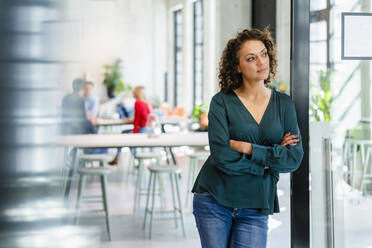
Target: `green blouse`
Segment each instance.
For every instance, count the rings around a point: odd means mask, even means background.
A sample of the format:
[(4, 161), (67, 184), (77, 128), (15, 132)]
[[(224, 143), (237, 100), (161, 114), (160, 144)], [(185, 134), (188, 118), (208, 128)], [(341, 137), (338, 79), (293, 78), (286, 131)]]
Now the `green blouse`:
[[(209, 120), (208, 133), (211, 154), (201, 169), (191, 192), (198, 193), (209, 192), (218, 203), (228, 207), (239, 208), (249, 208), (260, 209), (261, 213), (272, 214), (279, 211), (279, 205), (276, 185), (279, 179), (279, 173), (287, 173), (295, 171), (300, 165), (303, 155), (303, 151), (294, 104), (288, 95), (273, 90), (267, 107), (259, 125), (234, 92), (227, 93), (219, 92), (212, 98), (208, 116)], [(229, 144), (230, 139), (252, 143), (252, 152), (250, 156), (239, 152), (231, 148)], [(299, 135), (300, 141), (296, 146), (288, 145), (284, 147), (279, 145), (286, 132)], [(266, 165), (270, 169), (263, 169)]]

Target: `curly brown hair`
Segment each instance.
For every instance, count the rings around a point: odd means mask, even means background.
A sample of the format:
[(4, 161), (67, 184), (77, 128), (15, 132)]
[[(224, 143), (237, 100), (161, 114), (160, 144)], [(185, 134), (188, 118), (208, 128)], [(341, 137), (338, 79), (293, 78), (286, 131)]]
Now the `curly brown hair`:
[(276, 47), (268, 27), (266, 27), (263, 31), (254, 28), (250, 30), (246, 29), (238, 33), (236, 37), (229, 40), (223, 52), (219, 65), (219, 72), (218, 77), (220, 90), (224, 92), (228, 92), (239, 88), (243, 84), (242, 75), (237, 70), (239, 64), (239, 60), (237, 55), (243, 43), (249, 40), (257, 40), (262, 41), (266, 48), (270, 59), (270, 72), (268, 78), (264, 82), (265, 86), (269, 86), (270, 83), (275, 77), (277, 70)]

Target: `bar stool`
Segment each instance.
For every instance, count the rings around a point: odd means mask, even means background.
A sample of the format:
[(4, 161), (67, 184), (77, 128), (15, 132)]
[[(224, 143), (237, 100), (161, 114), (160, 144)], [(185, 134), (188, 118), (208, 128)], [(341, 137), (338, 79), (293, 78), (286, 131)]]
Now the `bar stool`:
[(188, 206), (189, 199), (192, 193), (191, 192), (192, 186), (195, 181), (198, 171), (199, 173), (200, 168), (200, 164), (204, 162), (208, 157), (210, 153), (206, 151), (204, 152), (195, 152), (191, 154), (188, 155), (190, 160), (189, 164), (189, 168), (187, 182), (186, 195), (185, 204), (185, 208), (189, 207)]
[[(140, 205), (141, 196), (147, 195), (147, 190), (146, 188), (142, 188), (142, 183), (144, 182), (145, 170), (145, 161), (150, 161), (154, 159), (156, 160), (156, 164), (159, 164), (162, 155), (158, 153), (152, 152), (142, 152), (136, 154), (136, 160), (137, 158), (139, 163), (138, 168), (137, 179), (135, 189), (135, 195), (134, 200), (133, 213), (135, 213), (137, 208), (141, 206)], [(163, 199), (162, 202), (163, 206), (165, 203), (165, 199), (162, 193), (160, 193), (165, 191), (163, 185), (162, 180), (160, 180), (160, 191), (159, 193), (161, 194)]]
[(98, 162), (100, 167), (102, 167), (106, 164), (108, 159), (107, 155), (103, 154), (81, 154), (79, 157), (80, 166), (81, 165), (86, 165), (90, 163), (91, 163), (91, 166), (88, 167), (94, 167), (93, 164), (94, 162)]
[[(152, 234), (152, 226), (154, 218), (153, 219), (154, 213), (164, 214), (165, 213), (173, 213), (176, 227), (177, 229), (178, 225), (177, 219), (181, 219), (181, 224), (183, 236), (185, 239), (185, 229), (181, 201), (179, 187), (179, 179), (178, 177), (181, 172), (180, 168), (173, 165), (156, 165), (154, 166), (149, 166), (148, 169), (150, 172), (150, 177), (148, 185), (148, 192), (146, 202), (145, 214), (144, 215), (143, 229), (144, 231), (146, 226), (147, 214), (151, 215), (150, 216), (149, 225), (149, 237), (151, 240)], [(160, 174), (167, 174), (170, 176), (171, 190), (172, 194), (173, 210), (164, 210), (154, 211), (155, 201), (156, 188), (156, 184), (159, 178)], [(160, 218), (163, 220), (168, 218)], [(151, 201), (151, 207), (150, 204), (150, 199)]]
[(82, 197), (83, 192), (85, 184), (86, 176), (99, 176), (101, 180), (101, 192), (102, 190), (101, 200), (102, 200), (105, 214), (106, 226), (109, 240), (111, 241), (110, 225), (109, 218), (109, 213), (106, 188), (107, 190), (107, 175), (111, 172), (109, 169), (105, 168), (79, 168), (77, 171), (79, 175), (78, 192), (77, 200), (76, 205), (76, 212), (75, 223), (78, 224), (80, 215), (80, 208)]

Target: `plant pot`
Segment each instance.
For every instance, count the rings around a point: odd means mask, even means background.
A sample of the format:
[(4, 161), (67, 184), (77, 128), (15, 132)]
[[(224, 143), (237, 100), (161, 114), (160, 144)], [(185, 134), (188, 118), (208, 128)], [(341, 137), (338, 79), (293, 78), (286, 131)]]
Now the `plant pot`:
[(107, 87), (107, 93), (109, 98), (114, 98), (115, 97), (114, 94), (115, 87)]

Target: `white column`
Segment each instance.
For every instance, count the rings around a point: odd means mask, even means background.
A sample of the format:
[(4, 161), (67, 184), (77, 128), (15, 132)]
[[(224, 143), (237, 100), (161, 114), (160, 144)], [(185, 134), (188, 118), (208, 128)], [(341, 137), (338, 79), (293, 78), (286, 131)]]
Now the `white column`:
[(217, 28), (217, 7), (216, 0), (211, 0), (209, 1), (204, 1), (204, 66), (204, 87), (204, 93), (203, 100), (205, 104), (209, 104), (212, 97), (216, 92), (218, 87), (217, 85), (218, 59), (216, 55)]
[(184, 0), (183, 15), (183, 64), (182, 87), (182, 102), (179, 102), (181, 106), (185, 107), (186, 113), (190, 113), (192, 110), (193, 88), (193, 0)]
[(277, 18), (276, 19), (276, 39), (277, 49), (278, 69), (277, 80), (284, 81), (286, 84), (287, 92), (289, 92), (290, 82), (290, 32), (290, 17), (291, 9), (290, 0), (278, 0), (277, 5), (276, 3), (277, 8), (276, 13)]

